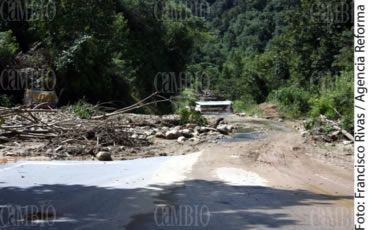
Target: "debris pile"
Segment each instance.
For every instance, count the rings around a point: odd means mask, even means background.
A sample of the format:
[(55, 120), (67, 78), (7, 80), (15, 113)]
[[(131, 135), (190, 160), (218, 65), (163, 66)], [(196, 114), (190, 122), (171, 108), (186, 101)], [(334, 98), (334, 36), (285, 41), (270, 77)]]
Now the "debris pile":
[[(340, 127), (338, 123), (329, 119), (323, 115), (321, 115), (318, 121), (319, 122), (314, 125), (310, 129), (300, 132), (303, 137), (311, 137), (313, 141), (321, 141), (325, 142), (330, 143), (338, 141), (342, 141), (344, 145), (345, 144), (349, 144), (353, 143), (354, 139), (353, 135), (348, 132)], [(307, 127), (312, 126), (309, 122), (310, 121), (304, 121), (304, 126)]]
[(2, 144), (13, 141), (13, 142), (34, 141), (32, 142), (43, 141), (48, 143), (40, 150), (54, 159), (61, 159), (69, 155), (88, 155), (97, 156), (98, 152), (104, 148), (110, 146), (126, 146), (130, 147), (137, 146), (146, 146), (151, 143), (145, 138), (135, 138), (133, 134), (138, 135), (134, 130), (130, 129), (132, 125), (127, 122), (122, 124), (118, 124), (108, 120), (104, 121), (100, 120), (86, 120), (80, 119), (68, 112), (57, 110), (31, 109), (19, 107), (15, 108), (0, 108), (0, 115), (1, 120), (0, 137)]
[[(225, 123), (222, 118), (212, 125), (206, 126), (198, 126), (194, 124), (190, 124), (180, 125), (180, 116), (174, 115), (158, 116), (122, 113), (116, 116), (108, 117), (104, 119), (81, 119), (72, 113), (68, 111), (57, 109), (32, 109), (25, 107), (17, 107), (15, 108), (0, 108), (0, 149), (8, 147), (12, 144), (18, 145), (30, 142), (43, 144), (36, 148), (20, 153), (16, 153), (10, 149), (8, 151), (4, 150), (2, 154), (18, 157), (25, 157), (33, 155), (44, 156), (50, 159), (81, 159), (93, 158), (99, 160), (125, 159), (126, 155), (143, 152), (143, 148), (149, 149), (155, 141), (169, 142), (179, 145), (191, 146), (214, 140), (223, 139), (233, 131), (234, 127)], [(146, 156), (154, 156), (149, 152)], [(159, 153), (153, 155), (162, 155)]]

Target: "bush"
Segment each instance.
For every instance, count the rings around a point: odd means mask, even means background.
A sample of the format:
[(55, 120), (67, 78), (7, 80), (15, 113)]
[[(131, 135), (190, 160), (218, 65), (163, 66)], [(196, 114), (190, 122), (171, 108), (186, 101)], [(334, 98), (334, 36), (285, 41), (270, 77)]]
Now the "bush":
[(252, 116), (255, 115), (261, 115), (262, 113), (261, 109), (258, 106), (251, 96), (244, 96), (239, 100), (235, 100), (233, 103), (233, 110), (238, 113), (243, 112), (247, 114)]
[(354, 101), (353, 96), (354, 92), (353, 87), (353, 71), (343, 73), (341, 76), (336, 77), (335, 81), (331, 80), (332, 84), (328, 84), (320, 90), (320, 95), (314, 98), (309, 101), (311, 108), (310, 114), (312, 118), (318, 118), (321, 114), (332, 120), (340, 120), (341, 127), (347, 130), (353, 130), (353, 120), (354, 112), (353, 114)]
[(11, 96), (4, 95), (0, 95), (0, 106), (3, 107), (13, 107), (15, 105), (14, 100)]
[(175, 102), (175, 109), (177, 114), (180, 115), (180, 124), (185, 124), (189, 123), (196, 124), (200, 126), (206, 125), (207, 121), (202, 115), (199, 111), (195, 111), (195, 103), (197, 99), (195, 91), (192, 89), (184, 89), (178, 97), (176, 101)]
[(192, 110), (185, 108), (178, 110), (178, 114), (180, 115), (180, 124), (184, 125), (189, 123), (194, 124), (201, 126), (207, 125), (207, 121), (202, 115), (199, 111)]
[(310, 97), (310, 93), (301, 88), (293, 86), (281, 88), (270, 93), (268, 100), (273, 102), (279, 105), (279, 110), (285, 113), (288, 117), (297, 118), (308, 113), (310, 109), (310, 105), (309, 103)]
[(0, 60), (7, 63), (8, 62), (14, 57), (19, 48), (17, 43), (15, 39), (12, 35), (12, 32), (10, 31), (6, 31), (4, 32), (0, 32)]
[(90, 104), (83, 99), (81, 100), (79, 100), (76, 104), (72, 105), (71, 110), (72, 108), (72, 112), (82, 119), (90, 119), (95, 113), (95, 109), (93, 105), (91, 104)]

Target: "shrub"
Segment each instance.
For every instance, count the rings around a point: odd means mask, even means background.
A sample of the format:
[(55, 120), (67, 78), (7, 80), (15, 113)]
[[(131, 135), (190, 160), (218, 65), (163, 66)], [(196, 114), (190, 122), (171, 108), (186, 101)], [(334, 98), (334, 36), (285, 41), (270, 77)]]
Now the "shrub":
[(5, 62), (9, 62), (14, 55), (15, 55), (18, 50), (18, 45), (15, 39), (12, 35), (12, 32), (10, 31), (6, 31), (4, 32), (0, 32), (0, 60)]
[(244, 101), (240, 100), (235, 100), (233, 103), (233, 108), (234, 112), (246, 112), (247, 108), (247, 104)]
[(192, 89), (185, 89), (185, 90), (181, 92), (181, 93), (175, 102), (176, 109), (175, 107), (175, 109), (177, 114), (180, 115), (180, 122), (181, 124), (185, 124), (189, 123), (196, 124), (201, 126), (207, 124), (207, 121), (202, 115), (199, 111), (195, 111), (195, 103), (197, 98), (196, 95), (195, 91)]
[(278, 104), (280, 108), (280, 110), (290, 117), (295, 118), (299, 117), (306, 114), (310, 110), (310, 106), (309, 102), (310, 98), (310, 93), (303, 89), (295, 86), (288, 87), (284, 87), (274, 91), (269, 95), (268, 100), (274, 102)]
[(80, 99), (76, 104), (72, 105), (71, 110), (72, 108), (72, 112), (82, 119), (90, 119), (95, 113), (95, 109), (93, 105), (91, 104), (90, 104), (83, 99)]
[(235, 100), (233, 103), (233, 108), (234, 112), (239, 112), (237, 113), (243, 112), (247, 114), (252, 116), (255, 115), (261, 115), (262, 113), (261, 109), (258, 106), (254, 99), (250, 96), (244, 96), (239, 100)]
[(11, 96), (4, 95), (0, 95), (0, 106), (3, 107), (13, 107), (15, 105), (14, 100)]
[(312, 118), (316, 118), (322, 114), (330, 119), (335, 120), (339, 120), (341, 125), (343, 129), (349, 130), (353, 129), (353, 113), (354, 101), (353, 96), (354, 92), (353, 87), (353, 72), (349, 71), (344, 73), (336, 78), (331, 84), (326, 84), (320, 91), (319, 96), (313, 98), (309, 101), (311, 108), (310, 114)]
[(180, 115), (180, 124), (184, 125), (189, 123), (194, 124), (201, 126), (207, 125), (207, 120), (202, 115), (199, 111), (191, 110), (187, 108), (179, 109), (177, 113)]

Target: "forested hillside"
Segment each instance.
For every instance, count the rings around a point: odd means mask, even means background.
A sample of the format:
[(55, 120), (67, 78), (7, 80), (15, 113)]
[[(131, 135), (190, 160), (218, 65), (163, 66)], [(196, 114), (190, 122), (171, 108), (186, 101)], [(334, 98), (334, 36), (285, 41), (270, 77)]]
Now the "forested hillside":
[(280, 109), (292, 117), (298, 117), (308, 115), (315, 117), (323, 113), (333, 119), (341, 119), (345, 127), (351, 129), (353, 116), (353, 46), (351, 1), (344, 2), (330, 1), (323, 3), (319, 1), (297, 0), (246, 1), (218, 0), (212, 3), (212, 16), (208, 19), (216, 38), (212, 43), (201, 50), (202, 55), (195, 59), (194, 65), (208, 72), (210, 76), (214, 77), (213, 87), (234, 100), (242, 101), (237, 105), (260, 103), (267, 100), (280, 103)]
[[(53, 17), (42, 20), (10, 20), (8, 1), (0, 0), (3, 20), (0, 25), (0, 70), (3, 71), (16, 65), (24, 67), (48, 66), (54, 71), (57, 78), (56, 88), (62, 104), (71, 103), (83, 98), (92, 103), (108, 101), (119, 101), (123, 107), (154, 92), (156, 88), (155, 79), (158, 73), (201, 73), (211, 79), (210, 88), (235, 102), (236, 110), (249, 110), (256, 104), (268, 101), (277, 103), (281, 111), (289, 117), (316, 117), (323, 114), (332, 119), (338, 119), (346, 129), (351, 130), (353, 125), (353, 70), (352, 1), (340, 2), (332, 0), (323, 3), (318, 0), (205, 0), (184, 1), (168, 0), (54, 0), (55, 10)], [(206, 14), (198, 15), (188, 2), (203, 4)], [(44, 57), (41, 61), (32, 56), (32, 49), (37, 43)], [(26, 61), (16, 57), (19, 52), (30, 53), (30, 60)], [(169, 107), (163, 104), (156, 112), (168, 112)], [(17, 93), (1, 89), (3, 94), (17, 96)], [(8, 102), (8, 97), (1, 96), (2, 103)], [(171, 9), (171, 15), (166, 15), (167, 9)]]

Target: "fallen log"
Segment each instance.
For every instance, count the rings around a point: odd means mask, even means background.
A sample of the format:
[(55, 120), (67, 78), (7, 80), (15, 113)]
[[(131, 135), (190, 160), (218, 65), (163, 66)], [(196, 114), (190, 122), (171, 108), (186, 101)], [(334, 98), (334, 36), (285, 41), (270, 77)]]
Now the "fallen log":
[(95, 120), (109, 118), (109, 117), (116, 116), (122, 114), (127, 113), (136, 109), (137, 109), (154, 104), (161, 103), (161, 102), (172, 101), (169, 99), (162, 99), (164, 100), (159, 100), (142, 104), (138, 104), (135, 106), (130, 106), (126, 108), (121, 109), (111, 113), (106, 113), (102, 115), (96, 116), (94, 116), (90, 119)]
[(340, 127), (338, 123), (334, 121), (330, 120), (323, 115), (320, 115), (320, 117), (321, 121), (325, 122), (331, 125), (332, 125), (333, 128), (339, 131), (347, 138), (352, 141), (354, 141), (354, 136), (352, 135), (348, 132)]

